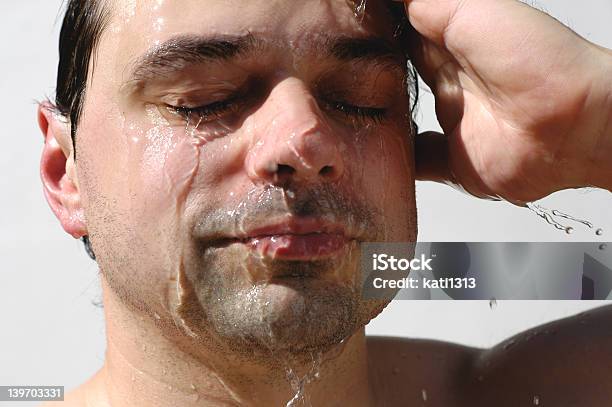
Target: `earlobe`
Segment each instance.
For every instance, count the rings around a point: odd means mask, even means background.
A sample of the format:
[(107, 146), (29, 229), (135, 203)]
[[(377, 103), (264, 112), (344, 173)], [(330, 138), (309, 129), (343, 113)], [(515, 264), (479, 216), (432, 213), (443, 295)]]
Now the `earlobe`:
[(48, 103), (40, 103), (38, 110), (38, 122), (44, 138), (44, 146), (41, 157), (40, 172), (44, 193), (49, 205), (67, 233), (76, 238), (87, 236), (87, 231), (81, 198), (76, 179), (76, 169), (73, 157), (69, 126), (62, 116), (55, 112), (53, 106)]

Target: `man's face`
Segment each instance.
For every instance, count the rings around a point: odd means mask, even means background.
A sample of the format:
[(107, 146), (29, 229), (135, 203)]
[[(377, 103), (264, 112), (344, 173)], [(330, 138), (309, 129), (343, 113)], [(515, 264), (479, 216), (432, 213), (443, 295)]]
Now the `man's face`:
[(385, 303), (360, 299), (359, 241), (415, 241), (416, 233), (413, 161), (405, 77), (405, 62), (393, 36), (394, 27), (383, 2), (369, 2), (364, 20), (354, 17), (354, 6), (343, 0), (242, 0), (122, 1), (110, 5), (112, 18), (101, 39), (77, 137), (77, 166), (89, 233), (100, 267), (113, 290), (126, 302), (155, 318), (174, 322), (189, 336), (251, 352), (271, 348), (299, 351), (324, 348), (353, 333), (381, 310)]

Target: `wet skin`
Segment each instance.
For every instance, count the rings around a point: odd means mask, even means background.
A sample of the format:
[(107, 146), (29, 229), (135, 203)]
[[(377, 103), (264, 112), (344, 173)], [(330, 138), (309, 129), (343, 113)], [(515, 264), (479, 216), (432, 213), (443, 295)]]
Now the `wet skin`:
[[(367, 338), (368, 365), (370, 378), (376, 399), (371, 406), (421, 406), (425, 397), (428, 405), (439, 407), (485, 407), (492, 406), (509, 407), (539, 405), (551, 405), (557, 407), (587, 406), (592, 407), (605, 407), (612, 396), (612, 390), (608, 384), (612, 363), (612, 353), (609, 344), (612, 339), (612, 328), (609, 323), (612, 307), (606, 306), (534, 328), (512, 337), (490, 349), (480, 349), (436, 341), (375, 337)], [(106, 406), (103, 396), (96, 400), (91, 394), (98, 395), (104, 393), (98, 376), (71, 394), (66, 406), (85, 406), (86, 393), (90, 395), (91, 406)], [(330, 400), (324, 406), (344, 405), (340, 400), (336, 405)]]
[(609, 322), (612, 315), (612, 307), (606, 306), (533, 328), (512, 337), (489, 349), (476, 349), (442, 342), (391, 338), (370, 338), (368, 344), (369, 359), (372, 379), (377, 386), (381, 406), (423, 406), (423, 389), (426, 395), (428, 406), (484, 407), (489, 406), (512, 407), (533, 405), (563, 407), (577, 406), (600, 407), (608, 406), (612, 391), (608, 385), (612, 363), (612, 352), (609, 345), (612, 338), (612, 328)]
[[(368, 301), (361, 299), (357, 248), (360, 241), (414, 241), (416, 237), (414, 169), (404, 55), (394, 35), (387, 8), (381, 3), (371, 8), (361, 22), (354, 17), (352, 5), (342, 1), (270, 2), (212, 1), (205, 3), (193, 0), (179, 3), (159, 1), (118, 2), (110, 9), (112, 17), (101, 38), (78, 132), (75, 162), (65, 123), (43, 107), (40, 121), (49, 141), (42, 162), (49, 201), (71, 235), (89, 235), (102, 274), (108, 341), (107, 362), (98, 378), (106, 387), (111, 404), (150, 405), (179, 397), (181, 405), (208, 403), (276, 405), (291, 399), (296, 392), (287, 381), (287, 371), (305, 376), (313, 359), (325, 360), (341, 346), (341, 356), (321, 365), (320, 379), (306, 386), (313, 403), (326, 398), (333, 388), (341, 388), (345, 403), (368, 403), (371, 399), (363, 340), (358, 340), (365, 324), (382, 310), (387, 301)], [(355, 333), (355, 340), (340, 346), (335, 345)], [(60, 179), (54, 176), (58, 167), (66, 170)], [(148, 338), (142, 345), (132, 338)], [(336, 374), (350, 369), (351, 375)]]
[[(47, 106), (41, 106), (39, 118), (46, 141), (41, 168), (46, 197), (68, 234), (90, 237), (101, 271), (108, 339), (105, 366), (69, 398), (68, 405), (283, 405), (297, 393), (286, 373), (309, 378), (312, 363), (318, 364), (319, 378), (304, 385), (312, 405), (420, 405), (425, 397), (428, 405), (515, 405), (535, 396), (562, 404), (579, 396), (569, 384), (565, 396), (552, 382), (573, 377), (564, 364), (588, 370), (583, 360), (598, 360), (605, 372), (607, 328), (601, 323), (607, 311), (597, 311), (585, 324), (570, 319), (557, 324), (555, 333), (533, 336), (510, 347), (481, 351), (441, 343), (365, 338), (363, 326), (388, 303), (361, 299), (357, 248), (360, 241), (415, 241), (417, 233), (414, 187), (416, 173), (405, 76), (404, 44), (398, 43), (385, 4), (371, 1), (363, 20), (354, 17), (352, 5), (342, 1), (181, 1), (113, 1), (109, 22), (99, 43), (77, 136), (77, 161), (66, 123)], [(469, 154), (464, 163), (482, 163), (475, 178), (472, 165), (453, 170), (454, 178), (477, 195), (499, 195), (515, 201), (562, 187), (591, 181), (589, 177), (558, 179), (522, 190), (511, 187), (520, 171), (515, 167), (488, 180), (490, 162)], [(421, 144), (419, 176), (442, 180), (448, 167), (440, 164), (435, 147)], [(438, 100), (452, 104), (453, 82), (440, 81)], [(513, 147), (518, 151), (543, 144), (524, 132)], [(582, 383), (596, 402), (604, 397), (598, 384)], [(451, 107), (440, 115), (452, 127), (456, 111)], [(594, 95), (588, 105), (602, 112), (601, 97)], [(579, 332), (574, 352), (560, 351)], [(415, 61), (427, 73), (427, 58), (417, 52)], [(416, 21), (414, 27), (435, 36), (435, 29)], [(589, 144), (609, 145), (598, 132)], [(468, 83), (467, 91), (477, 95), (480, 108), (484, 97)], [(608, 178), (597, 176), (592, 182), (605, 187)], [(413, 1), (413, 17), (418, 19), (420, 2)], [(568, 109), (559, 109), (557, 117), (567, 119)], [(525, 366), (538, 375), (521, 375)], [(587, 66), (575, 68), (586, 78)], [(423, 166), (423, 157), (431, 158), (432, 164)], [(532, 165), (531, 153), (523, 161)], [(478, 115), (462, 124), (477, 122)], [(589, 163), (600, 156), (588, 155)]]
[(507, 200), (520, 205), (539, 199), (561, 189), (591, 186), (612, 190), (612, 161), (603, 157), (612, 151), (612, 51), (587, 41), (546, 14), (516, 0), (444, 0), (409, 0), (405, 4), (410, 20), (420, 35), (414, 39), (410, 55), (420, 74), (433, 91), (436, 101), (436, 115), (444, 133), (427, 132), (416, 139), (417, 175), (422, 179), (443, 181), (457, 186), (476, 196)]

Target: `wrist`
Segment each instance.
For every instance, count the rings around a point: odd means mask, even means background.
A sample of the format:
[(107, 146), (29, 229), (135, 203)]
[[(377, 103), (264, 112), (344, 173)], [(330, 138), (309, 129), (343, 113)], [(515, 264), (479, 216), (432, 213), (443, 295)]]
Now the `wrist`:
[(591, 131), (594, 133), (589, 135), (595, 139), (593, 156), (590, 162), (590, 167), (588, 184), (594, 186), (606, 189), (612, 191), (612, 50), (597, 46), (595, 47), (597, 66), (596, 70), (597, 74), (593, 83), (596, 103), (594, 103), (594, 110), (591, 115), (594, 125)]

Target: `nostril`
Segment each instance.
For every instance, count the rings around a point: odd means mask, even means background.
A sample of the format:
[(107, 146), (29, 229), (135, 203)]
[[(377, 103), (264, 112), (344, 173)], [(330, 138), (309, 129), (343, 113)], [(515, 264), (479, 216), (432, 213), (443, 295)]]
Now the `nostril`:
[(320, 176), (322, 176), (324, 177), (332, 175), (334, 172), (334, 168), (331, 166), (324, 166), (319, 172)]
[(278, 164), (277, 167), (276, 174), (280, 177), (284, 177), (293, 175), (295, 173), (295, 169), (292, 167), (288, 165), (282, 164)]

